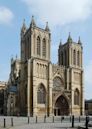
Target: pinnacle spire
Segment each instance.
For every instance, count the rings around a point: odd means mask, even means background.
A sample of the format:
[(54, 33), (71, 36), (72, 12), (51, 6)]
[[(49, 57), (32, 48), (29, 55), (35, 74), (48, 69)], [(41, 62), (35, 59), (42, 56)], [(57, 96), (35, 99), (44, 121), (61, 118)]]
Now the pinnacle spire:
[(59, 47), (62, 46), (62, 40), (60, 38), (60, 42)]
[(14, 61), (13, 56), (12, 54), (11, 57), (11, 65), (13, 61)]
[(35, 19), (34, 21), (34, 16), (32, 16), (32, 18), (30, 26), (32, 27), (36, 26)]
[(45, 29), (46, 31), (50, 31), (48, 24), (48, 22), (46, 22), (46, 26)]
[(21, 27), (21, 32), (24, 33), (26, 32), (26, 28), (25, 19), (23, 21), (22, 29)]
[(79, 35), (78, 44), (82, 44), (81, 41), (80, 37)]
[(72, 43), (72, 39), (69, 31), (69, 35), (67, 41), (68, 43)]

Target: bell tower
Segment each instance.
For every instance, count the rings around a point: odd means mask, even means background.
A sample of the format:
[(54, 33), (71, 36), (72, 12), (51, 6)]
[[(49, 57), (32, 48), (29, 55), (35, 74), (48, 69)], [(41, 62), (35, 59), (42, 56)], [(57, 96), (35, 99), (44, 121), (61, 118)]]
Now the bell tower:
[(31, 58), (37, 58), (50, 61), (50, 43), (51, 39), (50, 30), (48, 25), (48, 21), (46, 24), (46, 25), (45, 29), (40, 29), (42, 28), (37, 27), (36, 23), (34, 19), (34, 16), (32, 16), (32, 18), (29, 29), (27, 29), (25, 24), (25, 20), (24, 19), (23, 25), (21, 31), (21, 60), (24, 60), (25, 61)]
[(80, 38), (80, 36), (77, 43), (72, 40), (70, 33), (69, 34), (69, 35), (66, 43), (64, 44), (63, 45), (60, 41), (58, 52), (58, 62), (59, 66), (64, 67), (65, 69), (65, 74), (64, 74), (66, 82), (65, 87), (65, 89), (69, 91), (71, 94), (70, 100), (71, 106), (70, 114), (73, 114), (78, 115), (76, 114), (83, 115), (84, 113), (84, 96), (83, 79), (83, 68), (82, 64), (83, 56), (82, 58), (83, 53), (83, 49), (82, 44)]
[(61, 43), (61, 41), (59, 46), (58, 53), (58, 64), (62, 66), (69, 67), (75, 67), (81, 69), (82, 69), (82, 50), (83, 52), (82, 44), (80, 38), (80, 36), (78, 42), (78, 43), (73, 42), (72, 38), (71, 37), (70, 32), (66, 43), (64, 44)]
[[(37, 25), (34, 19), (34, 16), (32, 16), (32, 19), (30, 25), (28, 29), (27, 28), (24, 20), (23, 25), (21, 31), (21, 85), (20, 87), (22, 92), (21, 94), (25, 93), (24, 94), (25, 98), (25, 103), (22, 104), (21, 109), (23, 108), (28, 116), (33, 115), (33, 116), (42, 113), (40, 114), (49, 115), (52, 111), (52, 93), (51, 88), (52, 82), (51, 82), (52, 68), (50, 60), (50, 52), (51, 36), (49, 27), (47, 21), (45, 28), (43, 29), (37, 26)], [(44, 94), (40, 94), (44, 96), (39, 99), (40, 87), (42, 91), (43, 89)], [(51, 97), (51, 98), (49, 97), (50, 95)], [(22, 103), (22, 99), (21, 102)], [(27, 106), (27, 110), (26, 108)], [(41, 100), (42, 99), (44, 100)]]

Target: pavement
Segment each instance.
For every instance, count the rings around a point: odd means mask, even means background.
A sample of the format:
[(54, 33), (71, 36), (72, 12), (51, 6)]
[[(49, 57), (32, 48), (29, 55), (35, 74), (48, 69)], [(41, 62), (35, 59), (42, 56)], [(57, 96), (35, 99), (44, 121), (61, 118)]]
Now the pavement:
[(73, 128), (71, 128), (70, 124), (68, 123), (63, 124), (59, 123), (32, 123), (34, 124), (30, 123), (32, 124), (21, 125), (10, 127), (4, 128), (0, 128), (0, 129), (77, 129), (77, 127)]
[[(63, 117), (54, 117), (54, 120), (53, 117), (47, 117), (45, 120), (44, 117), (37, 117), (37, 120), (36, 117), (30, 117), (30, 120), (28, 120), (28, 117), (15, 117), (9, 116), (11, 117), (0, 117), (0, 129), (77, 129), (79, 125), (80, 126), (84, 126), (85, 124), (85, 119), (83, 118), (82, 117), (80, 122), (78, 118), (75, 119), (74, 127), (76, 128), (71, 128), (72, 126), (72, 124), (70, 120), (70, 117), (64, 117), (64, 120), (60, 119)], [(92, 129), (92, 127), (88, 128), (91, 129)], [(4, 126), (5, 123), (5, 128)]]

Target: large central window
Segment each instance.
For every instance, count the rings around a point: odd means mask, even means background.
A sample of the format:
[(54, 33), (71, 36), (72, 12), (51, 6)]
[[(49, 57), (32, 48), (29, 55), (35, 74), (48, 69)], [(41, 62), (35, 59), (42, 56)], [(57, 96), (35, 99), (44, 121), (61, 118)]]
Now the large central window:
[(60, 77), (55, 77), (53, 81), (53, 86), (54, 90), (59, 90), (63, 88), (64, 88), (63, 85), (63, 83)]

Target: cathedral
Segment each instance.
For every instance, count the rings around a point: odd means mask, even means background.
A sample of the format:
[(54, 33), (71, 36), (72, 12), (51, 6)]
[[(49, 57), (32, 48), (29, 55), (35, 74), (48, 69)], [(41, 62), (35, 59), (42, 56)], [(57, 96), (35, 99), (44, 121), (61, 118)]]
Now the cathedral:
[(18, 83), (19, 83), (18, 91), (19, 101), (19, 111), (21, 115), (33, 116), (42, 115), (50, 116), (53, 115), (57, 116), (62, 115), (83, 115), (84, 113), (84, 97), (83, 70), (83, 63), (82, 59), (83, 53), (83, 49), (82, 44), (80, 38), (79, 38), (78, 42), (74, 42), (72, 39), (70, 33), (67, 40), (63, 45), (61, 41), (58, 48), (58, 63), (56, 64), (52, 64), (51, 59), (51, 35), (49, 27), (47, 22), (45, 29), (43, 29), (37, 26), (33, 16), (32, 17), (32, 18), (29, 28), (26, 27), (25, 20), (23, 23), (21, 30), (21, 49), (20, 54), (21, 52), (19, 79)]

